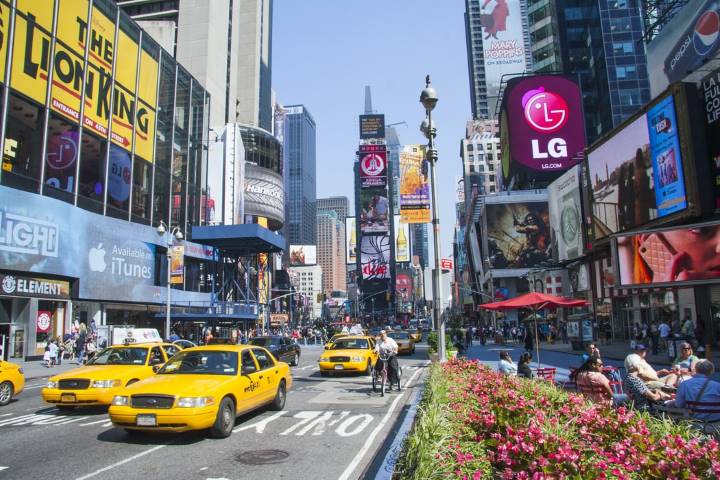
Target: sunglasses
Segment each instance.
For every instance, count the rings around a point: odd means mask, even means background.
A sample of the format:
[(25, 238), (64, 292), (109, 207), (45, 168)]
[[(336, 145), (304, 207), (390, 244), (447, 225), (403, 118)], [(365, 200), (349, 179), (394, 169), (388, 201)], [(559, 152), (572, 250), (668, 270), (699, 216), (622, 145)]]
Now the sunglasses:
[(692, 350), (692, 348), (690, 347), (682, 347), (681, 350)]

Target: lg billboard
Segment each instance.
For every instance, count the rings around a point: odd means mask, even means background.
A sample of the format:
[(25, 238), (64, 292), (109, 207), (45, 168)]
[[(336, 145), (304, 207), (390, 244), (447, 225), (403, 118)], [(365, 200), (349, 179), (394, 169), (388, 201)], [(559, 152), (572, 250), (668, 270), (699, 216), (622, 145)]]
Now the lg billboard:
[(501, 114), (501, 134), (503, 169), (504, 180), (507, 184), (515, 173), (523, 173), (535, 179), (552, 181), (561, 173), (582, 161), (584, 155), (585, 139), (581, 92), (575, 77), (561, 75), (542, 75), (515, 78), (508, 81), (503, 98), (503, 104)]

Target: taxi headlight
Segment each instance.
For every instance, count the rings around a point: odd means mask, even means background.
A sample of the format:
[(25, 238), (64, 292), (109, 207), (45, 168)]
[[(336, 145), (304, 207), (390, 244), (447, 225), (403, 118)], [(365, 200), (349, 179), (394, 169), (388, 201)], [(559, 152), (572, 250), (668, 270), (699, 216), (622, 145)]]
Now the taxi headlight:
[(56, 389), (58, 386), (58, 382), (54, 380), (50, 380), (49, 382), (48, 380), (47, 387), (49, 389)]
[(329, 357), (322, 356), (319, 358), (319, 362), (327, 362), (329, 361)]
[(214, 405), (214, 401), (213, 397), (180, 397), (177, 402), (176, 407), (183, 408), (193, 408), (209, 406)]
[(127, 396), (114, 396), (112, 403), (113, 406), (127, 406), (129, 403), (129, 397)]
[(364, 360), (363, 357), (359, 356), (353, 356), (352, 359), (353, 362), (362, 362)]
[(121, 381), (119, 380), (97, 380), (92, 382), (92, 388), (109, 388), (116, 387), (121, 385)]

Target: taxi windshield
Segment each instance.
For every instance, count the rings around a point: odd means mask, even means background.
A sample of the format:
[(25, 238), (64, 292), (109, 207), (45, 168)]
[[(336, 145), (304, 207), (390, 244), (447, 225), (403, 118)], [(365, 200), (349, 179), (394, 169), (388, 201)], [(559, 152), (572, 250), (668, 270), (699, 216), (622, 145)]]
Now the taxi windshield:
[(366, 339), (341, 338), (336, 341), (332, 346), (332, 350), (355, 349), (368, 349), (368, 343)]
[(389, 333), (388, 336), (396, 340), (400, 339), (401, 340), (410, 338), (407, 332), (392, 332), (394, 333)]
[(158, 372), (158, 374), (196, 374), (219, 375), (236, 375), (238, 366), (238, 357), (237, 352), (200, 350), (201, 351), (186, 351), (180, 352), (173, 356)]
[(144, 365), (146, 361), (148, 350), (147, 348), (115, 348), (111, 347), (102, 351), (91, 360), (86, 363), (90, 365)]

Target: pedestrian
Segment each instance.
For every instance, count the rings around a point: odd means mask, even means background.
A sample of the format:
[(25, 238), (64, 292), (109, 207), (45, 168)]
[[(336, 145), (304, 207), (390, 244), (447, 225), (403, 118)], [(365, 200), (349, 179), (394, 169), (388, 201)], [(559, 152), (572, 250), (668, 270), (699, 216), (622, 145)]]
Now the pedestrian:
[(652, 344), (652, 351), (653, 355), (657, 355), (659, 350), (659, 333), (658, 326), (657, 322), (653, 322), (650, 327), (650, 336)]
[(499, 355), (500, 361), (499, 359), (498, 370), (501, 373), (512, 376), (516, 376), (518, 371), (517, 367), (514, 364), (510, 355), (507, 351), (502, 351)]
[(43, 355), (43, 359), (41, 364), (45, 367), (49, 368), (51, 363), (50, 342), (48, 342), (45, 347)]
[(533, 346), (533, 336), (530, 329), (526, 327), (524, 342), (525, 351), (530, 352), (532, 352)]
[(62, 363), (64, 352), (65, 350), (65, 346), (60, 337), (56, 337), (55, 342), (58, 348), (57, 365), (61, 365)]
[(53, 339), (48, 342), (49, 355), (49, 360), (50, 360), (49, 364), (50, 368), (52, 368), (57, 365), (57, 360), (59, 348), (54, 339)]
[(88, 340), (86, 346), (87, 357), (87, 361), (89, 361), (93, 359), (97, 351), (97, 347), (95, 342), (91, 335)]
[(517, 376), (530, 379), (534, 378), (534, 374), (530, 366), (530, 363), (532, 359), (532, 354), (528, 352), (523, 352), (518, 361), (517, 372)]
[(693, 337), (695, 329), (695, 327), (690, 316), (688, 314), (681, 328), (681, 334), (686, 337), (688, 338)]
[(85, 323), (81, 322), (79, 328), (77, 337), (75, 343), (75, 347), (77, 354), (77, 364), (84, 364), (85, 346), (87, 338), (87, 329)]
[(660, 345), (663, 350), (667, 348), (667, 344), (668, 338), (671, 332), (670, 326), (663, 319), (662, 322), (658, 325), (658, 329), (660, 337)]

